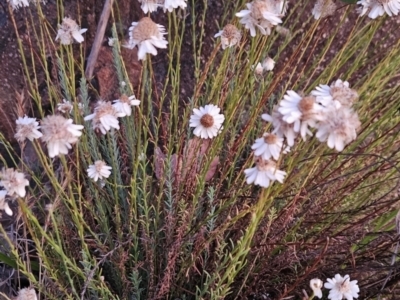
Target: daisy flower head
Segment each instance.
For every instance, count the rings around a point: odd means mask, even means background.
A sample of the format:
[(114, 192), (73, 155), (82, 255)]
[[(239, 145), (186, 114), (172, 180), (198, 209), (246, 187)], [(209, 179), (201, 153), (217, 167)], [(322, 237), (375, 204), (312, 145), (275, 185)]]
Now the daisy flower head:
[(357, 138), (357, 131), (361, 124), (358, 117), (357, 113), (350, 108), (346, 107), (342, 107), (341, 109), (337, 109), (333, 108), (326, 110), (326, 116), (323, 121), (319, 122), (317, 131), (316, 136), (319, 141), (323, 142), (327, 141), (328, 147), (332, 149), (334, 148), (339, 152), (343, 150), (345, 146)]
[(236, 45), (237, 44), (238, 44), (242, 36), (241, 32), (239, 31), (237, 27), (231, 24), (227, 24), (223, 29), (213, 36), (216, 38), (217, 37), (221, 37), (221, 41), (222, 49), (226, 49), (227, 47), (231, 47)]
[(76, 22), (76, 21), (68, 17), (65, 17), (61, 25), (59, 25), (58, 33), (55, 40), (57, 41), (59, 38), (61, 44), (66, 45), (72, 44), (74, 39), (77, 43), (82, 43), (84, 40), (82, 33), (86, 33), (87, 29), (81, 29), (79, 25)]
[(13, 168), (2, 168), (2, 169), (0, 173), (0, 186), (3, 186), (5, 190), (6, 190), (8, 195), (12, 196), (16, 194), (21, 197), (24, 197), (26, 194), (25, 186), (29, 186), (29, 182), (25, 177), (24, 173), (23, 173), (16, 171), (15, 172)]
[(331, 0), (317, 0), (313, 8), (312, 13), (312, 14), (316, 20), (330, 16), (334, 14), (336, 10), (336, 4)]
[(73, 109), (73, 106), (71, 102), (64, 99), (63, 98), (63, 102), (58, 104), (57, 105), (57, 110), (63, 113), (71, 113)]
[(286, 1), (276, 0), (255, 0), (250, 3), (246, 3), (247, 9), (241, 11), (235, 14), (237, 17), (241, 18), (239, 22), (245, 25), (245, 28), (250, 30), (251, 37), (256, 37), (256, 28), (264, 35), (270, 35), (272, 27), (282, 23), (281, 17), (283, 16), (286, 10)]
[(60, 115), (51, 115), (44, 118), (41, 122), (41, 127), (43, 135), (41, 138), (47, 145), (48, 150), (50, 159), (61, 154), (68, 154), (68, 150), (72, 148), (71, 144), (75, 144), (78, 140), (78, 136), (79, 138), (82, 134), (81, 130), (85, 127), (83, 125), (79, 125), (73, 124), (73, 119), (67, 119)]
[(38, 121), (37, 123), (36, 118), (30, 118), (25, 115), (22, 119), (20, 116), (16, 121), (17, 126), (16, 128), (16, 132), (14, 136), (17, 140), (17, 141), (21, 143), (22, 142), (26, 140), (24, 139), (30, 139), (28, 140), (33, 141), (33, 139), (37, 139), (41, 137), (42, 137), (42, 133), (39, 130), (40, 127)]
[(20, 7), (28, 7), (29, 5), (29, 1), (27, 0), (8, 0), (8, 1), (11, 5), (13, 9), (14, 10), (19, 8)]
[(277, 134), (269, 133), (265, 133), (264, 132), (263, 137), (256, 139), (255, 143), (251, 147), (254, 151), (255, 155), (260, 157), (265, 160), (269, 160), (272, 156), (275, 160), (278, 160), (283, 146), (283, 138), (276, 135)]
[(283, 116), (278, 110), (278, 106), (274, 106), (271, 115), (267, 114), (262, 114), (262, 119), (267, 122), (271, 123), (273, 127), (274, 128), (272, 132), (281, 137), (285, 137), (288, 145), (290, 147), (294, 146), (294, 142), (296, 137), (298, 133), (294, 129), (294, 123), (290, 124), (283, 120)]
[(101, 160), (97, 160), (93, 165), (89, 165), (89, 168), (87, 169), (88, 175), (91, 178), (95, 181), (99, 180), (98, 179), (102, 180), (103, 178), (107, 178), (110, 176), (112, 167), (108, 166), (107, 166), (105, 162)]
[(126, 116), (122, 113), (117, 111), (117, 110), (110, 102), (106, 102), (102, 100), (99, 100), (94, 110), (94, 113), (84, 117), (84, 121), (92, 120), (92, 126), (95, 131), (100, 130), (101, 133), (105, 135), (108, 131), (112, 128), (119, 130), (119, 120), (116, 118)]
[(171, 12), (175, 9), (179, 7), (182, 9), (185, 9), (187, 6), (186, 0), (164, 0), (164, 13), (167, 9), (170, 13)]
[(159, 48), (167, 48), (168, 43), (164, 37), (165, 33), (166, 34), (164, 26), (155, 23), (148, 17), (144, 17), (138, 22), (133, 22), (131, 27), (129, 29), (129, 40), (125, 47), (132, 49), (136, 46), (139, 48), (138, 53), (138, 59), (143, 61), (146, 57), (146, 53), (150, 53), (153, 55), (157, 55), (156, 47)]
[(357, 280), (350, 281), (349, 275), (345, 275), (343, 278), (340, 274), (336, 274), (334, 278), (330, 279), (327, 279), (327, 281), (324, 285), (325, 288), (330, 289), (329, 296), (328, 294), (328, 299), (335, 300), (343, 300), (341, 299), (353, 300), (353, 298), (358, 298), (358, 294), (360, 290), (357, 284)]
[(283, 184), (284, 177), (286, 176), (286, 172), (277, 169), (276, 163), (270, 160), (265, 160), (260, 157), (256, 157), (255, 161), (257, 166), (244, 170), (246, 181), (249, 185), (253, 183), (262, 187), (267, 188), (272, 182), (277, 181)]
[(113, 101), (113, 106), (119, 114), (122, 117), (126, 116), (130, 116), (132, 112), (132, 106), (138, 106), (140, 103), (140, 101), (136, 99), (134, 95), (128, 97), (128, 96), (124, 94), (122, 95), (121, 95), (119, 99)]
[(368, 11), (368, 17), (372, 19), (374, 19), (378, 17), (379, 16), (383, 16), (385, 12), (390, 16), (397, 15), (399, 15), (398, 14), (400, 10), (400, 0), (361, 0), (356, 3), (362, 6), (358, 10), (360, 15), (365, 15)]
[(4, 210), (7, 215), (12, 216), (13, 214), (12, 210), (10, 208), (6, 199), (7, 191), (5, 190), (0, 190), (0, 210)]
[(294, 131), (300, 133), (301, 137), (305, 140), (307, 134), (312, 135), (308, 127), (316, 127), (316, 122), (322, 118), (322, 114), (321, 114), (323, 107), (316, 102), (315, 96), (311, 96), (303, 97), (291, 90), (289, 90), (279, 104), (278, 111), (283, 115), (282, 120), (290, 124), (294, 123)]
[(161, 2), (163, 2), (159, 0), (139, 0), (139, 3), (141, 3), (141, 8), (143, 11), (143, 12), (147, 14), (149, 12), (151, 13), (155, 11), (161, 6), (160, 3)]
[(350, 88), (349, 82), (338, 79), (329, 86), (321, 84), (315, 88), (310, 94), (316, 97), (316, 101), (326, 107), (332, 104), (338, 109), (342, 106), (351, 107), (358, 98), (358, 92)]
[(222, 129), (222, 124), (225, 118), (223, 114), (220, 114), (220, 108), (212, 104), (210, 104), (203, 107), (198, 108), (200, 109), (194, 108), (193, 113), (190, 118), (190, 122), (189, 127), (195, 127), (194, 131), (194, 135), (204, 139), (212, 138), (217, 136)]
[(318, 297), (320, 300), (322, 297), (322, 292), (321, 288), (323, 287), (323, 283), (321, 279), (315, 278), (310, 280), (310, 288), (312, 289), (314, 296)]

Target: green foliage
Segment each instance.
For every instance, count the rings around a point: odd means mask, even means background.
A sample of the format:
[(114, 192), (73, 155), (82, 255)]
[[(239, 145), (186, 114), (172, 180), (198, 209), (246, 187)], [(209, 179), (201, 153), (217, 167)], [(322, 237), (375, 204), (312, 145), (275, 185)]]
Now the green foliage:
[[(379, 55), (369, 45), (382, 34), (380, 21), (366, 22), (359, 18), (349, 18), (351, 6), (339, 16), (339, 27), (323, 28), (307, 15), (307, 11), (299, 2), (291, 7), (284, 24), (291, 34), (283, 37), (274, 30), (271, 35), (252, 37), (241, 27), (244, 36), (237, 47), (221, 50), (220, 41), (208, 36), (209, 1), (189, 1), (186, 19), (177, 11), (165, 14), (169, 48), (156, 57), (149, 55), (139, 69), (139, 84), (134, 84), (121, 46), (122, 36), (117, 30), (120, 24), (128, 25), (132, 20), (120, 19), (118, 3), (114, 4), (110, 21), (113, 38), (118, 39), (110, 50), (117, 82), (116, 93), (136, 96), (142, 103), (134, 108), (132, 115), (121, 119), (121, 129), (99, 135), (83, 117), (90, 114), (99, 94), (90, 78), (84, 78), (84, 44), (56, 47), (53, 43), (55, 28), (45, 22), (38, 24), (28, 17), (25, 22), (35, 29), (35, 39), (44, 42), (29, 49), (38, 51), (41, 64), (45, 65), (48, 46), (55, 60), (55, 79), (46, 68), (43, 81), (50, 89), (49, 106), (42, 105), (37, 74), (31, 79), (28, 69), (37, 65), (20, 44), (20, 51), (30, 97), (34, 107), (28, 114), (40, 118), (56, 112), (57, 105), (64, 98), (73, 102), (74, 108), (70, 116), (76, 124), (85, 124), (84, 133), (69, 155), (50, 160), (40, 141), (34, 141), (32, 145), (40, 170), (35, 172), (23, 158), (24, 147), (16, 151), (7, 140), (0, 139), (22, 170), (32, 178), (29, 198), (18, 201), (22, 216), (16, 240), (9, 239), (9, 253), (0, 253), (0, 262), (16, 270), (47, 299), (234, 299), (271, 293), (277, 300), (301, 294), (301, 289), (308, 289), (308, 279), (333, 277), (337, 273), (349, 273), (370, 290), (362, 290), (363, 297), (376, 297), (381, 287), (379, 283), (387, 274), (389, 258), (397, 237), (393, 224), (399, 199), (396, 193), (400, 163), (398, 127), (400, 116), (397, 110), (400, 98), (394, 83), (400, 70), (399, 41), (381, 49)], [(260, 114), (270, 112), (287, 90), (309, 92), (320, 84), (328, 84), (339, 78), (349, 81), (361, 96), (356, 106), (362, 125), (357, 139), (339, 154), (313, 138), (298, 142), (278, 163), (288, 174), (284, 184), (275, 183), (265, 190), (245, 183), (243, 170), (253, 166), (250, 145), (270, 127), (261, 121)], [(190, 156), (187, 152), (193, 136), (188, 124), (192, 108), (211, 103), (220, 106), (225, 117), (224, 128), (210, 143), (205, 155)], [(104, 160), (112, 169), (112, 175), (103, 182), (93, 182), (87, 175), (87, 167), (97, 160)], [(251, 67), (268, 56), (274, 57), (278, 67), (263, 77), (256, 77)], [(233, 14), (244, 7), (244, 1), (236, 1), (234, 10), (227, 3), (218, 25), (221, 29), (228, 21), (238, 23)], [(207, 174), (216, 156), (220, 160), (215, 174), (209, 179)], [(190, 87), (193, 91), (189, 99), (182, 97), (182, 90)], [(182, 64), (189, 54), (192, 60), (190, 68)], [(65, 11), (61, 0), (57, 2), (59, 12)], [(43, 19), (42, 7), (33, 12)], [(83, 107), (83, 116), (79, 110), (79, 102)]]

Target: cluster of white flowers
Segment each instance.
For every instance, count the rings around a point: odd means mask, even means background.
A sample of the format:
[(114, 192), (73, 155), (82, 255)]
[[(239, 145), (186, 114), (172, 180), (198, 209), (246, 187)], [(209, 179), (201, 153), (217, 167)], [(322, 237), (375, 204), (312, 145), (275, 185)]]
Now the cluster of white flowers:
[(220, 108), (212, 104), (210, 104), (203, 107), (198, 108), (200, 109), (194, 108), (193, 113), (190, 118), (190, 127), (194, 127), (194, 134), (199, 137), (205, 139), (216, 137), (223, 128), (222, 125), (225, 119), (224, 115), (220, 113)]
[(170, 12), (171, 12), (179, 7), (183, 9), (185, 9), (187, 6), (186, 0), (138, 0), (141, 5), (142, 10), (146, 13), (150, 12), (150, 13), (155, 11), (159, 8), (163, 8), (164, 12), (168, 10)]
[[(268, 187), (271, 181), (276, 180), (282, 182), (286, 173), (277, 169), (276, 164), (273, 160), (278, 161), (281, 153), (287, 153), (294, 144), (297, 134), (301, 136), (303, 140), (306, 140), (308, 135), (313, 136), (311, 129), (316, 129), (316, 136), (319, 141), (323, 142), (327, 142), (328, 147), (334, 148), (338, 151), (342, 151), (346, 145), (353, 141), (357, 135), (357, 131), (360, 126), (360, 122), (357, 114), (351, 107), (358, 98), (357, 92), (349, 87), (349, 83), (340, 79), (329, 85), (320, 85), (308, 96), (302, 97), (294, 91), (290, 90), (286, 93), (278, 105), (274, 107), (271, 115), (267, 114), (262, 114), (262, 119), (272, 124), (273, 130), (269, 133), (264, 133), (262, 137), (257, 139), (252, 147), (255, 157), (256, 167), (245, 170), (246, 179), (249, 184), (253, 183), (264, 187)], [(286, 139), (286, 148), (284, 139)]]
[(63, 22), (59, 26), (58, 32), (55, 40), (59, 39), (61, 44), (66, 45), (72, 44), (74, 40), (79, 43), (82, 43), (84, 40), (82, 33), (86, 33), (87, 29), (81, 29), (80, 27), (76, 22), (76, 21), (68, 17), (64, 17)]
[(138, 22), (133, 22), (129, 30), (129, 39), (128, 43), (123, 46), (127, 48), (132, 49), (136, 46), (138, 46), (138, 59), (143, 61), (146, 57), (146, 53), (150, 53), (153, 55), (157, 55), (156, 47), (164, 49), (167, 48), (168, 43), (164, 37), (165, 33), (165, 27), (154, 22), (148, 17), (144, 17)]
[(225, 49), (228, 47), (232, 47), (239, 43), (242, 36), (241, 32), (239, 31), (237, 27), (231, 24), (227, 24), (223, 29), (213, 36), (216, 37), (221, 37), (221, 44), (223, 49)]
[(35, 289), (31, 288), (24, 288), (20, 290), (19, 289), (17, 297), (16, 296), (15, 300), (36, 300), (38, 299), (37, 296)]
[(140, 101), (136, 99), (134, 95), (130, 96), (123, 95), (118, 99), (113, 101), (114, 103), (99, 100), (94, 110), (94, 113), (89, 115), (84, 118), (85, 121), (92, 120), (92, 125), (94, 130), (100, 130), (101, 134), (105, 134), (112, 128), (119, 130), (119, 122), (118, 118), (121, 117), (130, 116), (132, 112), (131, 106), (138, 106), (140, 103)]
[(256, 37), (256, 28), (264, 35), (271, 35), (271, 29), (282, 22), (281, 18), (285, 15), (287, 7), (287, 0), (255, 0), (251, 2), (246, 4), (247, 9), (241, 11), (235, 14), (240, 18), (240, 23), (245, 25), (245, 28), (250, 30), (251, 37)]
[[(328, 278), (326, 283), (324, 285), (325, 288), (330, 290), (328, 297), (328, 299), (333, 300), (343, 300), (341, 299), (353, 300), (354, 298), (358, 298), (358, 294), (360, 290), (357, 284), (357, 280), (350, 281), (349, 275), (345, 275), (343, 278), (340, 274), (336, 274), (334, 278), (330, 279)], [(322, 298), (322, 292), (323, 282), (319, 279), (315, 278), (310, 281), (310, 287), (313, 291), (313, 295), (310, 299), (314, 296), (320, 299)]]
[(336, 10), (336, 4), (332, 1), (334, 0), (317, 0), (313, 8), (312, 13), (312, 14), (316, 20), (327, 17), (333, 15)]

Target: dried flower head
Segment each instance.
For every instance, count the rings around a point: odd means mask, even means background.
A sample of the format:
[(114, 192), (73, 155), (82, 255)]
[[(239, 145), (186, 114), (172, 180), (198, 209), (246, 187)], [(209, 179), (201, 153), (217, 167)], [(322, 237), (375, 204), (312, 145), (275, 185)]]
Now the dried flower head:
[(330, 289), (329, 293), (328, 298), (332, 300), (342, 300), (344, 297), (348, 300), (353, 300), (353, 298), (358, 298), (358, 294), (360, 290), (357, 284), (357, 280), (350, 281), (349, 275), (342, 276), (337, 273), (333, 279), (327, 279), (327, 281), (324, 285), (325, 288)]
[(21, 173), (16, 171), (15, 172), (13, 168), (2, 168), (1, 172), (0, 173), (0, 186), (3, 186), (7, 192), (8, 195), (12, 196), (15, 194), (23, 198), (26, 194), (25, 186), (29, 186), (29, 182), (25, 177), (24, 173)]
[(218, 37), (221, 36), (221, 44), (223, 49), (234, 46), (239, 43), (240, 40), (242, 36), (241, 32), (237, 29), (237, 27), (231, 24), (227, 24), (223, 29), (224, 30), (219, 31), (214, 37)]
[(346, 81), (343, 82), (340, 78), (334, 82), (330, 86), (321, 84), (315, 88), (310, 94), (316, 96), (316, 101), (326, 107), (333, 105), (338, 109), (342, 106), (351, 107), (358, 98), (358, 94), (355, 90), (350, 88), (348, 82)]
[(132, 112), (132, 106), (138, 106), (140, 103), (140, 101), (136, 99), (134, 95), (128, 97), (128, 96), (124, 94), (122, 95), (121, 95), (119, 99), (113, 101), (113, 106), (117, 111), (121, 117), (128, 116), (130, 116)]
[(0, 210), (4, 210), (7, 215), (11, 216), (13, 215), (13, 211), (10, 208), (6, 199), (7, 191), (5, 190), (0, 190)]
[(385, 12), (390, 16), (397, 15), (399, 15), (398, 14), (400, 10), (400, 0), (361, 0), (356, 3), (362, 6), (358, 11), (359, 11), (360, 15), (365, 15), (368, 11), (368, 15), (371, 19), (375, 19), (379, 16), (383, 16)]
[(99, 179), (107, 178), (110, 176), (112, 167), (105, 165), (107, 164), (103, 161), (99, 160), (92, 165), (91, 164), (87, 170), (88, 174), (88, 176), (91, 178), (95, 181), (96, 181)]
[(18, 291), (18, 295), (16, 299), (17, 300), (36, 300), (38, 299), (36, 293), (36, 291), (32, 288), (24, 288)]
[(252, 37), (256, 36), (256, 27), (264, 35), (270, 35), (272, 27), (277, 25), (282, 22), (281, 17), (285, 15), (286, 9), (286, 1), (276, 0), (254, 0), (252, 3), (246, 3), (247, 9), (243, 10), (235, 15), (240, 18), (240, 23), (245, 25), (245, 28), (249, 29)]
[(51, 115), (44, 118), (41, 122), (41, 127), (43, 135), (42, 139), (47, 145), (48, 150), (50, 159), (61, 154), (67, 154), (69, 149), (73, 148), (71, 145), (77, 142), (82, 133), (83, 125), (79, 125), (73, 124), (73, 119), (67, 119), (62, 116), (58, 115)]
[(335, 107), (331, 107), (324, 112), (325, 116), (323, 120), (318, 124), (316, 136), (321, 142), (327, 141), (328, 147), (332, 149), (334, 148), (338, 151), (342, 151), (347, 144), (356, 139), (357, 135), (357, 131), (361, 124), (358, 117), (357, 113), (350, 108), (344, 107), (337, 109)]
[(334, 14), (336, 10), (336, 4), (331, 0), (317, 0), (312, 11), (312, 13), (314, 17), (316, 20), (330, 16)]
[(286, 176), (286, 172), (277, 169), (276, 163), (270, 160), (265, 160), (257, 156), (255, 159), (256, 166), (255, 167), (244, 170), (246, 181), (249, 185), (253, 183), (262, 187), (267, 188), (273, 181), (277, 181), (283, 184), (284, 177)]
[(17, 124), (15, 137), (20, 144), (22, 142), (26, 140), (24, 139), (28, 139), (31, 141), (38, 138), (42, 137), (42, 133), (38, 130), (40, 128), (39, 124), (36, 120), (36, 118), (30, 118), (25, 115), (24, 118), (20, 117), (16, 120), (16, 124)]
[(168, 43), (163, 36), (166, 34), (164, 26), (155, 23), (148, 17), (144, 17), (138, 22), (133, 22), (131, 27), (129, 29), (129, 39), (128, 43), (124, 46), (132, 50), (137, 44), (139, 48), (138, 55), (138, 60), (144, 60), (146, 56), (146, 53), (150, 53), (153, 55), (157, 55), (156, 47), (159, 48), (167, 48)]
[(321, 279), (316, 278), (311, 280), (310, 281), (310, 288), (312, 289), (314, 296), (315, 296), (321, 299), (322, 297), (322, 292), (321, 288), (323, 287), (323, 283)]
[(112, 128), (119, 130), (119, 122), (117, 118), (125, 115), (117, 111), (117, 110), (110, 102), (106, 102), (101, 100), (99, 100), (94, 110), (94, 113), (89, 115), (84, 118), (85, 121), (92, 120), (92, 126), (95, 131), (100, 130), (102, 134), (105, 134)]
[(63, 98), (63, 102), (58, 104), (57, 105), (57, 110), (63, 113), (71, 113), (73, 109), (73, 106), (71, 102), (64, 99)]
[(222, 129), (222, 124), (225, 118), (223, 114), (219, 114), (220, 108), (212, 104), (210, 104), (203, 107), (198, 108), (200, 109), (194, 108), (193, 113), (190, 118), (190, 127), (195, 127), (194, 134), (199, 137), (207, 139), (208, 138), (212, 138), (218, 135), (218, 134)]
[(62, 24), (59, 27), (57, 36), (55, 40), (56, 40), (60, 39), (60, 43), (66, 45), (72, 44), (74, 39), (77, 43), (81, 43), (85, 40), (81, 34), (87, 31), (87, 29), (80, 29), (80, 26), (72, 19), (68, 17), (64, 17)]

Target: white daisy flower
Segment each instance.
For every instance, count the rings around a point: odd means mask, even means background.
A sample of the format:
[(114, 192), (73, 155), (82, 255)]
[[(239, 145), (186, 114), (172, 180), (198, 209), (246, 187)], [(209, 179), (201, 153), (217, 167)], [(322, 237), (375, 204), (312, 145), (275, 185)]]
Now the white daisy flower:
[(346, 81), (343, 82), (340, 78), (334, 82), (330, 86), (321, 84), (315, 88), (310, 94), (316, 97), (316, 101), (326, 107), (333, 104), (338, 110), (342, 106), (351, 107), (358, 98), (358, 93), (354, 90), (349, 87), (349, 83)]
[(36, 121), (36, 118), (30, 118), (25, 115), (22, 119), (20, 116), (16, 121), (17, 126), (16, 129), (16, 133), (14, 137), (18, 140), (17, 141), (21, 143), (22, 142), (26, 140), (24, 139), (30, 139), (28, 140), (33, 141), (33, 139), (37, 139), (41, 137), (42, 137), (42, 133), (38, 130), (40, 128), (39, 124), (40, 123)]
[(286, 122), (283, 120), (283, 116), (278, 110), (278, 106), (274, 106), (273, 110), (271, 115), (267, 114), (262, 114), (262, 119), (272, 124), (273, 128), (274, 128), (272, 132), (273, 133), (281, 137), (285, 137), (288, 145), (290, 147), (294, 146), (294, 142), (296, 137), (298, 133), (294, 129), (294, 123), (290, 124)]
[(281, 17), (283, 16), (286, 10), (286, 1), (276, 0), (257, 0), (246, 4), (247, 9), (243, 10), (236, 14), (237, 17), (241, 18), (239, 22), (245, 25), (245, 28), (249, 29), (252, 37), (256, 36), (256, 28), (264, 35), (270, 35), (272, 27), (282, 23)]
[(310, 281), (310, 288), (312, 289), (314, 296), (318, 297), (320, 300), (322, 297), (322, 292), (321, 288), (323, 287), (323, 283), (321, 279), (316, 278), (311, 280)]
[(400, 0), (361, 0), (356, 3), (362, 6), (359, 10), (360, 15), (365, 15), (368, 11), (368, 15), (371, 19), (375, 19), (379, 16), (383, 16), (385, 12), (390, 16), (397, 15), (399, 15), (398, 14), (400, 10)]
[(99, 100), (94, 110), (94, 113), (84, 117), (84, 121), (92, 120), (92, 126), (95, 131), (100, 130), (102, 134), (105, 134), (112, 128), (119, 130), (119, 124), (118, 117), (126, 116), (122, 113), (117, 111), (117, 110), (110, 102), (106, 102), (101, 100)]
[(73, 106), (71, 102), (64, 99), (63, 98), (63, 102), (58, 104), (57, 105), (57, 110), (63, 113), (71, 113), (73, 109)]
[(317, 0), (313, 8), (312, 13), (312, 14), (316, 20), (330, 16), (334, 14), (336, 10), (336, 4), (331, 0)]
[(301, 137), (305, 140), (307, 134), (312, 135), (308, 127), (312, 128), (316, 127), (317, 121), (321, 120), (322, 116), (321, 112), (324, 108), (318, 104), (314, 96), (302, 97), (294, 91), (289, 90), (284, 97), (284, 99), (280, 101), (278, 111), (283, 115), (282, 120), (290, 124), (294, 123), (294, 131), (300, 133)]
[(286, 172), (277, 169), (276, 163), (270, 160), (264, 160), (258, 157), (256, 159), (256, 165), (255, 167), (244, 170), (246, 181), (249, 185), (253, 183), (262, 187), (267, 188), (273, 181), (277, 181), (283, 183)]
[(283, 138), (271, 133), (265, 133), (264, 132), (263, 137), (256, 139), (255, 143), (251, 147), (254, 151), (255, 156), (261, 157), (262, 159), (267, 160), (271, 158), (272, 157), (276, 160), (278, 160), (283, 146)]
[(12, 167), (7, 169), (3, 168), (2, 169), (0, 173), (0, 186), (3, 186), (7, 192), (8, 195), (12, 196), (16, 194), (21, 197), (25, 197), (26, 193), (25, 186), (29, 186), (29, 182), (25, 177), (24, 173), (19, 172), (15, 171)]
[(0, 190), (0, 210), (4, 210), (7, 215), (12, 216), (13, 214), (13, 212), (9, 206), (7, 201), (6, 200), (7, 191), (5, 190)]
[(333, 107), (325, 112), (326, 116), (323, 121), (319, 122), (317, 131), (316, 136), (319, 141), (323, 142), (327, 141), (328, 147), (332, 149), (334, 148), (339, 152), (343, 150), (345, 146), (357, 138), (357, 131), (361, 124), (358, 117), (357, 113), (350, 108), (346, 107), (342, 107), (341, 109), (336, 109)]
[(185, 9), (187, 6), (186, 0), (165, 0), (164, 3), (164, 11), (169, 10), (167, 11), (171, 12), (175, 9), (179, 7), (182, 9)]
[(103, 161), (99, 160), (92, 165), (89, 165), (89, 168), (87, 169), (88, 175), (91, 178), (95, 181), (96, 181), (99, 179), (107, 178), (110, 176), (112, 167), (105, 165), (107, 164)]
[(198, 108), (200, 109), (194, 108), (193, 113), (190, 118), (190, 127), (195, 127), (194, 131), (194, 135), (195, 135), (204, 139), (212, 138), (217, 136), (222, 129), (222, 124), (225, 118), (223, 114), (219, 114), (220, 108), (212, 104), (210, 104), (203, 107)]
[(119, 99), (113, 101), (113, 106), (117, 111), (121, 117), (127, 116), (131, 116), (132, 110), (131, 106), (138, 106), (140, 103), (140, 101), (136, 99), (134, 95), (131, 96), (121, 95)]
[(79, 125), (73, 124), (73, 119), (67, 119), (60, 115), (51, 115), (44, 118), (41, 122), (41, 127), (43, 135), (41, 139), (47, 144), (48, 151), (49, 153), (49, 157), (52, 158), (61, 154), (68, 154), (68, 150), (72, 148), (71, 145), (77, 142), (79, 138), (82, 134), (81, 130), (85, 127), (83, 125)]
[(138, 22), (133, 22), (132, 25), (129, 29), (129, 40), (125, 47), (132, 49), (136, 46), (139, 48), (138, 53), (138, 59), (143, 61), (146, 57), (146, 53), (150, 53), (153, 55), (157, 55), (156, 47), (159, 48), (167, 48), (168, 43), (163, 36), (166, 34), (164, 26), (155, 23), (148, 17), (144, 17)]
[(242, 36), (241, 32), (237, 29), (237, 27), (231, 24), (227, 24), (223, 29), (213, 36), (216, 38), (217, 37), (221, 37), (221, 44), (223, 49), (234, 46), (239, 43)]
[(87, 31), (87, 29), (81, 29), (79, 25), (72, 19), (67, 17), (65, 17), (62, 23), (59, 27), (57, 36), (55, 40), (56, 40), (60, 39), (60, 43), (64, 45), (68, 45), (73, 43), (73, 39), (74, 40), (79, 43), (81, 43), (85, 40), (81, 34)]
[(149, 12), (151, 13), (155, 11), (161, 6), (163, 6), (159, 4), (164, 1), (156, 0), (139, 0), (139, 3), (141, 3), (141, 8), (143, 11), (143, 12), (147, 14)]
[(332, 300), (342, 300), (344, 297), (348, 300), (353, 300), (353, 298), (358, 298), (358, 294), (360, 290), (357, 284), (357, 280), (350, 281), (349, 275), (342, 276), (337, 273), (333, 279), (327, 279), (327, 281), (324, 285), (325, 288), (330, 289), (329, 293), (328, 298)]

